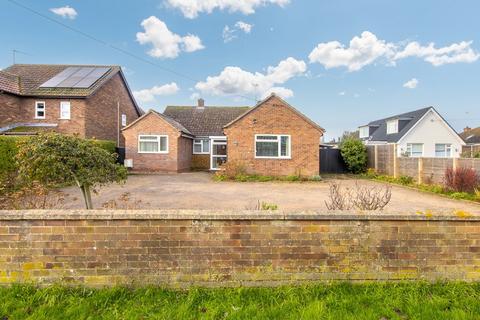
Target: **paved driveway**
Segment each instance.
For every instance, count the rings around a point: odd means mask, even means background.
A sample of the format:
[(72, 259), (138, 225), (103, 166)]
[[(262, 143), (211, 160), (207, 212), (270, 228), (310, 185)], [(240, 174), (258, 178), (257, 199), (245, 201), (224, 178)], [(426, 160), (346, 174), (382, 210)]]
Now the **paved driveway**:
[[(280, 210), (290, 211), (307, 210), (325, 210), (325, 202), (328, 198), (330, 180), (319, 182), (298, 183), (278, 182), (252, 183), (226, 182), (213, 182), (209, 173), (201, 172), (189, 173), (157, 175), (131, 175), (125, 185), (112, 185), (102, 188), (98, 195), (92, 196), (95, 208), (101, 208), (104, 203), (114, 199), (119, 203), (123, 202), (118, 200), (124, 193), (129, 193), (131, 207), (153, 209), (253, 209), (258, 201), (262, 201), (277, 204)], [(386, 208), (389, 211), (395, 211), (412, 212), (430, 210), (434, 211), (443, 209), (452, 210), (462, 210), (474, 213), (480, 211), (480, 205), (450, 199), (401, 187), (394, 186), (392, 190), (392, 200)], [(68, 188), (63, 191), (69, 194), (66, 203), (66, 208), (83, 208), (83, 204), (80, 191), (76, 188)], [(355, 180), (338, 180), (343, 186), (353, 186)], [(376, 182), (359, 180), (360, 184), (380, 184)], [(133, 205), (135, 201), (141, 201)]]

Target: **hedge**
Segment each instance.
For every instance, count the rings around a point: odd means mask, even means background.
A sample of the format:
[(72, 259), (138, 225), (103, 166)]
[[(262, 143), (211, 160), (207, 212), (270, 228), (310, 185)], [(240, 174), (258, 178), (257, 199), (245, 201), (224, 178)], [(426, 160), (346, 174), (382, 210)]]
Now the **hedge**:
[[(16, 171), (15, 156), (17, 152), (17, 143), (21, 140), (28, 139), (28, 137), (22, 136), (0, 136), (0, 181), (1, 183), (4, 179), (15, 171)], [(116, 153), (116, 144), (114, 141), (104, 140), (90, 140), (99, 147), (111, 153)]]

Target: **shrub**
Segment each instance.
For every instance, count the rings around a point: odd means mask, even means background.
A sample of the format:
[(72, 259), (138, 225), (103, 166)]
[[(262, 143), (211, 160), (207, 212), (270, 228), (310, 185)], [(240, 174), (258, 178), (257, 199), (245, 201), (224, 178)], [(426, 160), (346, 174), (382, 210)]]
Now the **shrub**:
[(450, 193), (450, 197), (454, 199), (466, 199), (468, 200), (472, 198), (471, 194), (464, 192), (455, 192), (451, 194)]
[(470, 168), (464, 168), (463, 167), (454, 169), (452, 168), (447, 168), (445, 172), (444, 182), (446, 190), (456, 192), (460, 192), (473, 193), (475, 188), (479, 185), (479, 177), (477, 173), (474, 169)]
[(115, 153), (116, 153), (116, 142), (114, 141), (106, 140), (102, 140), (90, 139), (89, 141), (93, 142), (96, 146), (107, 151), (112, 154)]
[(125, 181), (127, 176), (126, 168), (116, 163), (117, 155), (100, 148), (91, 142), (74, 136), (62, 135), (54, 133), (42, 133), (19, 143), (16, 158), (18, 165), (19, 178), (26, 184), (36, 181), (46, 187), (53, 187), (59, 184), (76, 184), (82, 191), (87, 209), (92, 209), (91, 189), (114, 182), (120, 183)]
[(367, 164), (367, 150), (365, 146), (361, 140), (354, 138), (346, 138), (340, 145), (340, 149), (343, 159), (346, 164), (349, 171), (353, 173), (360, 173), (365, 172)]
[(398, 178), (398, 182), (403, 185), (409, 185), (413, 184), (414, 180), (412, 177), (408, 176), (405, 176), (403, 175)]

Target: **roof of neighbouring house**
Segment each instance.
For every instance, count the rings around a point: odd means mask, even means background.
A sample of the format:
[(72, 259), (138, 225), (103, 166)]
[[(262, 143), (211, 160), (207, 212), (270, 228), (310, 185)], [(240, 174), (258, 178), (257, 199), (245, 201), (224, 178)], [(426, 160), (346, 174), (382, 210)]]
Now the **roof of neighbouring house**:
[[(396, 115), (381, 119), (373, 121), (367, 124), (367, 126), (378, 127), (369, 138), (368, 140), (373, 141), (379, 141), (392, 143), (397, 142), (430, 110), (435, 109), (432, 107), (428, 107), (401, 114)], [(399, 128), (398, 133), (391, 134), (387, 134), (387, 122), (390, 120), (397, 120), (395, 119), (402, 120), (402, 124)]]
[(223, 127), (227, 124), (246, 112), (252, 108), (245, 106), (232, 107), (222, 106), (207, 106), (203, 107), (193, 106), (167, 106), (164, 111), (163, 114), (175, 120), (185, 126), (190, 132), (196, 136), (224, 136)]
[[(90, 95), (105, 83), (110, 78), (121, 70), (119, 66), (111, 65), (66, 65), (44, 64), (15, 64), (1, 71), (4, 77), (9, 76), (11, 81), (3, 86), (0, 82), (0, 89), (9, 92), (8, 87), (12, 85), (15, 81), (18, 85), (17, 92), (12, 92), (20, 95), (33, 96), (45, 96), (52, 97), (56, 96), (67, 97), (86, 97)], [(41, 87), (44, 83), (53, 78), (68, 68), (75, 68), (73, 67), (84, 68), (105, 68), (109, 70), (100, 77), (92, 85), (87, 88), (63, 87)]]
[(20, 84), (19, 77), (3, 70), (0, 70), (0, 90), (11, 93), (15, 94), (19, 94), (20, 92)]
[(466, 143), (471, 144), (479, 144), (480, 142), (480, 127), (477, 127), (477, 128), (466, 130), (458, 135), (464, 139), (464, 140)]
[(184, 133), (189, 136), (193, 136), (193, 134), (186, 128), (181, 124), (173, 119), (163, 114), (151, 109), (139, 118), (123, 128), (122, 127), (122, 131), (127, 129), (133, 126), (138, 122), (149, 115), (149, 114), (153, 114), (159, 117), (167, 122), (176, 129), (181, 132)]
[[(114, 65), (67, 65), (45, 64), (15, 64), (3, 70), (0, 70), (0, 91), (2, 91), (22, 96), (53, 98), (86, 98), (93, 94), (116, 74), (120, 74), (123, 81), (139, 115), (143, 114), (143, 110), (138, 107), (120, 66)], [(56, 85), (51, 82), (56, 78), (63, 77), (66, 81), (70, 75), (69, 84)], [(73, 72), (68, 76), (64, 75), (70, 71), (84, 72), (81, 76)], [(85, 81), (86, 84), (79, 85)]]

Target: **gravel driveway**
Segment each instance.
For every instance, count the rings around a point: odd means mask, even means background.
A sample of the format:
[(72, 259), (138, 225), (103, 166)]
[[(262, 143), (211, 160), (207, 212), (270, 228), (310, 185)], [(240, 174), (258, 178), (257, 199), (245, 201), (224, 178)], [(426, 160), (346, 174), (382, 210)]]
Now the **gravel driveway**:
[[(313, 210), (325, 210), (325, 201), (328, 197), (329, 189), (329, 183), (336, 180), (327, 179), (321, 182), (296, 183), (282, 182), (245, 183), (235, 182), (216, 182), (211, 180), (211, 174), (204, 172), (195, 172), (191, 173), (154, 175), (131, 175), (125, 185), (112, 185), (102, 188), (98, 195), (92, 195), (95, 208), (101, 208), (104, 203), (114, 199), (120, 204), (119, 197), (128, 192), (130, 196), (129, 204), (137, 202), (132, 208), (161, 209), (253, 209), (259, 201), (277, 204), (279, 209), (284, 211)], [(392, 190), (392, 200), (386, 208), (387, 211), (398, 211), (415, 213), (418, 211), (435, 210), (461, 210), (475, 213), (480, 212), (480, 205), (473, 203), (453, 200), (443, 197), (406, 188), (394, 186)], [(83, 204), (80, 190), (74, 187), (63, 189), (68, 195), (66, 203), (66, 208), (83, 208)], [(356, 181), (349, 179), (338, 180), (343, 186), (353, 186)], [(360, 180), (359, 184), (381, 184), (377, 182)]]

